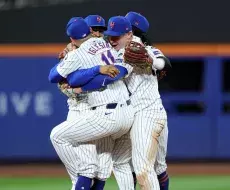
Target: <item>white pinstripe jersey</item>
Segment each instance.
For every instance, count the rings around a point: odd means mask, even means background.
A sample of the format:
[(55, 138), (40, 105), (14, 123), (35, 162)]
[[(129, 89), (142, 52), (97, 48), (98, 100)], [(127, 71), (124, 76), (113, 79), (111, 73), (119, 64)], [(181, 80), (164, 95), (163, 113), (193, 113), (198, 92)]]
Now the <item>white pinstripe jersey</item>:
[[(133, 106), (139, 110), (149, 106), (153, 104), (156, 100), (160, 98), (160, 95), (158, 89), (158, 82), (157, 77), (151, 74), (146, 74), (134, 72), (132, 72), (128, 78), (125, 81), (129, 90), (132, 94), (131, 98), (132, 104)], [(160, 50), (152, 47), (150, 46), (145, 47), (148, 51), (151, 57), (153, 56), (156, 58), (162, 56), (164, 56)], [(133, 41), (140, 42), (141, 42), (140, 38), (134, 36)], [(119, 56), (123, 57), (124, 49), (123, 49), (118, 52)]]
[[(104, 39), (100, 38), (90, 38), (90, 39), (81, 44), (79, 48), (67, 54), (67, 55), (59, 65), (56, 70), (64, 77), (67, 77), (67, 75), (79, 69), (83, 69), (90, 68), (97, 65), (116, 64), (120, 63), (115, 63), (117, 58), (117, 53)], [(88, 93), (86, 98), (83, 100), (88, 102), (90, 106), (97, 106), (112, 103), (124, 102), (129, 99), (129, 94), (125, 84), (122, 80), (120, 80), (108, 85), (103, 91), (96, 91)], [(128, 72), (131, 72), (132, 66), (126, 65)]]

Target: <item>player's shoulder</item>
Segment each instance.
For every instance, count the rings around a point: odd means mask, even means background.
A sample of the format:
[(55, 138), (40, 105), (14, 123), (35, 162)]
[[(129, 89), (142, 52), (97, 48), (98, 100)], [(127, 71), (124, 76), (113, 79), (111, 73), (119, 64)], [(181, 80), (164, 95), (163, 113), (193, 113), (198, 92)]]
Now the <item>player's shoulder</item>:
[(97, 51), (97, 49), (104, 48), (110, 48), (112, 47), (108, 45), (106, 41), (102, 38), (94, 37), (92, 37), (86, 41), (81, 45), (79, 49), (81, 50), (79, 51), (86, 51), (90, 50), (93, 51), (93, 50)]
[(106, 40), (102, 37), (97, 37), (97, 39), (96, 37), (94, 41), (97, 42), (106, 42)]
[(104, 48), (110, 48), (108, 49), (112, 48), (112, 47), (109, 42), (105, 40), (105, 39), (101, 37), (99, 37), (95, 38), (93, 41), (92, 39), (92, 44), (96, 46), (98, 45)]
[(70, 61), (76, 59), (77, 59), (78, 55), (77, 57), (78, 52), (77, 54), (77, 49), (75, 49), (71, 51), (66, 54), (63, 60), (66, 61)]
[(84, 42), (80, 47), (87, 46), (91, 46), (95, 44), (96, 43), (104, 42), (106, 41), (102, 38), (95, 37), (91, 37), (91, 38)]
[(86, 49), (94, 43), (92, 42), (96, 40), (96, 38), (92, 37), (83, 42), (77, 50), (79, 50), (76, 52), (80, 52), (84, 50), (85, 49)]
[(163, 56), (163, 54), (161, 50), (155, 47), (153, 47), (152, 50), (153, 50), (153, 54), (156, 56), (161, 55)]
[(152, 46), (146, 46), (146, 49), (151, 51), (155, 56), (162, 55), (163, 55), (162, 51), (156, 47)]

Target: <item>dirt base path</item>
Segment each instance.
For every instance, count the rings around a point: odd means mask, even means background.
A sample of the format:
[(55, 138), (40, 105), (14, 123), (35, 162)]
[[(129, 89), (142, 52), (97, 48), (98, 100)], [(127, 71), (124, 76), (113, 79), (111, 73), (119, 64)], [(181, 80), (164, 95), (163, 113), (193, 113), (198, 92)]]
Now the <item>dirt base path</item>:
[(191, 163), (193, 164), (170, 164), (168, 167), (169, 174), (174, 175), (230, 175), (230, 163), (226, 164), (216, 164), (218, 163), (212, 164), (203, 164), (205, 163), (199, 164), (195, 163), (197, 164)]
[[(25, 165), (6, 165), (0, 166), (0, 177), (63, 177), (67, 177), (67, 173), (63, 165), (46, 165), (32, 164), (29, 164)], [(214, 163), (216, 164), (169, 164), (168, 169), (168, 171), (171, 176), (180, 175), (230, 175), (230, 162), (229, 164), (223, 163), (225, 164), (218, 164)]]

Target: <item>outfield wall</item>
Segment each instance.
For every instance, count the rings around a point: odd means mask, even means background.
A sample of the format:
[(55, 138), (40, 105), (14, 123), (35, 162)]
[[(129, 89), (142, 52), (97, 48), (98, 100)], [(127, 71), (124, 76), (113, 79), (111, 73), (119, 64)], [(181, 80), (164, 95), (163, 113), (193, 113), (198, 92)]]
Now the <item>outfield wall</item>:
[[(215, 44), (209, 45), (201, 44), (197, 45), (183, 44), (171, 45), (163, 44), (159, 44), (159, 48), (169, 57), (172, 62), (174, 71), (165, 79), (160, 82), (160, 89), (164, 104), (168, 112), (169, 124), (169, 136), (168, 155), (169, 159), (181, 160), (186, 159), (230, 159), (230, 140), (229, 136), (230, 132), (230, 96), (229, 79), (228, 74), (230, 70), (230, 45)], [(67, 110), (66, 97), (57, 90), (56, 85), (49, 84), (48, 79), (48, 74), (51, 67), (58, 61), (56, 57), (57, 53), (64, 47), (64, 44), (56, 44), (38, 45), (16, 45), (0, 46), (0, 74), (1, 78), (0, 93), (0, 159), (45, 159), (50, 160), (58, 158), (49, 140), (49, 135), (52, 128), (66, 118)]]

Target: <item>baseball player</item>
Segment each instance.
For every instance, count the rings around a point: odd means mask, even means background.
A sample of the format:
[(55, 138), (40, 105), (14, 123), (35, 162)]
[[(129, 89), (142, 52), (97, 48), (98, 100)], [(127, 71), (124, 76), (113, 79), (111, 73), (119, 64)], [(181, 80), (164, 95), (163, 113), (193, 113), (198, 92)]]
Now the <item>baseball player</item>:
[[(131, 131), (131, 135), (133, 152), (132, 156), (134, 169), (137, 174), (138, 181), (142, 189), (153, 189), (154, 187), (158, 188), (155, 173), (156, 170), (161, 190), (168, 190), (169, 180), (166, 170), (167, 167), (165, 157), (166, 157), (168, 133), (167, 122), (167, 116), (161, 101), (158, 89), (157, 77), (156, 74), (157, 70), (166, 70), (171, 67), (170, 63), (160, 50), (151, 47), (151, 45), (146, 37), (146, 33), (149, 27), (149, 23), (145, 17), (135, 12), (130, 12), (125, 16), (131, 22), (134, 36), (132, 40), (142, 44), (148, 45), (146, 48), (150, 57), (145, 61), (152, 65), (153, 75), (151, 75), (152, 71), (148, 69), (140, 69), (134, 66), (133, 73), (126, 79), (126, 83), (132, 95), (131, 96), (132, 103), (136, 111), (134, 123)], [(131, 52), (129, 56), (126, 50), (124, 57), (131, 57), (130, 61), (126, 58), (125, 62), (131, 63), (141, 58), (140, 51), (135, 55), (136, 52)], [(117, 37), (109, 37), (111, 44), (116, 48), (121, 44), (120, 39)], [(125, 176), (122, 175), (122, 172), (116, 171), (116, 167), (114, 167), (114, 171), (117, 181), (123, 180)], [(158, 150), (157, 152), (157, 144), (159, 141)], [(154, 163), (155, 168), (151, 167)], [(122, 55), (125, 52), (120, 51)], [(156, 156), (156, 162), (154, 161)]]
[(93, 36), (98, 37), (103, 37), (103, 32), (107, 29), (104, 18), (103, 18), (99, 15), (90, 15), (88, 16), (84, 19), (88, 25), (89, 27), (90, 25), (90, 31)]
[[(147, 69), (144, 72), (134, 68), (133, 72), (126, 81), (128, 88), (132, 94), (131, 97), (132, 103), (136, 111), (134, 123), (131, 132), (132, 146), (133, 150), (132, 159), (134, 170), (137, 175), (137, 179), (142, 189), (152, 189), (157, 185), (158, 181), (156, 181), (155, 171), (157, 172), (161, 190), (162, 189), (168, 189), (168, 176), (165, 169), (167, 168), (165, 160), (167, 145), (167, 137), (168, 133), (167, 124), (167, 116), (161, 101), (158, 89), (158, 84), (156, 75), (150, 75)], [(152, 66), (153, 71), (160, 70), (167, 68), (170, 64), (167, 58), (162, 54), (160, 50), (151, 47), (145, 37), (145, 33), (148, 31), (149, 23), (145, 17), (135, 12), (129, 12), (126, 16), (132, 24), (133, 32), (134, 36), (133, 41), (148, 45), (147, 48), (149, 55), (151, 55), (150, 63)], [(161, 143), (157, 152), (159, 138), (159, 135)], [(155, 162), (155, 168), (152, 166)], [(156, 154), (158, 155), (156, 160)]]
[[(87, 142), (82, 145), (78, 146), (78, 154), (81, 154), (81, 156), (78, 160), (79, 163), (84, 163), (82, 164), (78, 164), (81, 166), (80, 169), (75, 168), (70, 168), (66, 167), (67, 171), (70, 175), (73, 186), (72, 189), (75, 189), (75, 185), (77, 180), (77, 171), (81, 170), (81, 168), (88, 167), (87, 164), (90, 165), (89, 161), (91, 164), (95, 164), (95, 161), (93, 160), (95, 152), (99, 153), (98, 154), (98, 158), (100, 162), (99, 163), (104, 167), (100, 167), (97, 171), (98, 178), (95, 178), (93, 184), (92, 189), (102, 189), (106, 181), (102, 181), (99, 179), (103, 178), (104, 179), (108, 178), (109, 174), (109, 173), (100, 175), (102, 174), (99, 173), (104, 173), (103, 170), (109, 162), (108, 159), (108, 154), (104, 153), (111, 147), (107, 147), (106, 144), (112, 144), (111, 141), (114, 141), (110, 138), (107, 138), (100, 140), (92, 143), (87, 146)], [(70, 109), (68, 115), (67, 120), (72, 120), (76, 118), (81, 110), (81, 102), (76, 101), (79, 96), (74, 93), (73, 89), (69, 88), (68, 87), (67, 89), (68, 85), (66, 82), (62, 82), (59, 86), (60, 90), (66, 95), (69, 97), (69, 101), (70, 106), (69, 107), (74, 109)], [(103, 35), (103, 31), (106, 30), (105, 20), (99, 15), (89, 15), (84, 19), (90, 28), (90, 33), (91, 31), (92, 36), (98, 37), (102, 37)], [(68, 52), (74, 50), (72, 49), (77, 49), (76, 48), (75, 44), (69, 43), (65, 49), (59, 54), (59, 59), (63, 59)], [(100, 149), (95, 150), (94, 144), (100, 147)], [(108, 72), (107, 74), (113, 74), (109, 72), (113, 70), (107, 70)], [(72, 18), (69, 22), (71, 22), (71, 21), (76, 18)], [(79, 160), (82, 158), (83, 161)], [(70, 103), (74, 103), (73, 105), (71, 104)], [(84, 149), (84, 151), (80, 150)], [(102, 170), (101, 172), (99, 171)]]
[[(152, 79), (150, 80), (154, 83), (156, 83), (155, 89), (159, 89), (158, 88), (156, 77), (156, 74), (159, 70), (161, 73), (165, 73), (161, 71), (165, 71), (168, 70), (172, 67), (169, 61), (162, 53), (159, 49), (153, 48), (152, 47), (150, 41), (148, 39), (146, 34), (148, 30), (149, 26), (149, 24), (146, 18), (142, 15), (135, 12), (129, 12), (126, 16), (127, 19), (131, 22), (133, 30), (134, 37), (139, 38), (140, 41), (146, 45), (147, 45), (147, 49), (149, 53), (154, 60), (152, 64), (153, 74), (155, 75), (151, 76), (147, 76)], [(155, 171), (156, 171), (160, 186), (160, 190), (168, 190), (169, 183), (169, 179), (168, 175), (166, 171), (167, 167), (166, 161), (167, 147), (168, 136), (168, 132), (167, 119), (166, 122), (161, 134), (160, 135), (158, 139), (159, 145), (158, 144), (158, 149), (156, 157), (156, 161), (154, 165), (155, 167)], [(154, 118), (165, 118), (166, 112), (159, 112), (156, 108), (157, 106), (161, 106), (162, 110), (163, 109), (163, 105), (159, 99), (160, 99), (159, 93), (154, 95), (157, 95), (151, 99), (154, 99), (159, 100), (159, 105), (158, 104), (153, 106), (153, 110), (156, 110), (156, 113), (154, 114)], [(130, 79), (129, 83), (131, 84), (132, 82)], [(142, 97), (142, 101), (144, 99), (143, 95)], [(147, 106), (151, 104), (148, 104), (144, 106)], [(145, 88), (147, 89), (147, 85)], [(144, 82), (141, 83), (144, 84)], [(158, 76), (161, 77), (163, 76)]]
[[(99, 15), (89, 15), (84, 19), (86, 23), (87, 23), (90, 28), (91, 35), (95, 37), (103, 37), (103, 33), (107, 28), (105, 23), (105, 19)], [(72, 49), (76, 49), (76, 46), (74, 44), (70, 43), (69, 43), (65, 49), (61, 52), (59, 54), (59, 59), (63, 59), (68, 52), (74, 50)], [(71, 18), (69, 22), (71, 22), (72, 19), (76, 19), (75, 18), (74, 16), (73, 18)]]
[[(58, 150), (63, 150), (63, 147), (74, 150), (73, 146), (81, 142), (85, 142), (105, 137), (110, 135), (115, 139), (128, 132), (132, 123), (132, 109), (130, 106), (128, 92), (125, 85), (122, 81), (117, 81), (112, 84), (107, 86), (107, 88), (100, 91), (91, 92), (87, 94), (87, 99), (83, 99), (83, 103), (91, 105), (90, 110), (88, 110), (84, 113), (80, 113), (79, 117), (72, 121), (65, 121), (53, 129), (51, 135), (51, 139), (59, 156), (64, 153)], [(111, 46), (102, 39), (90, 38), (90, 31), (88, 26), (81, 18), (77, 18), (73, 23), (68, 26), (68, 33), (75, 45), (79, 47), (78, 49), (68, 53), (62, 62), (52, 69), (50, 76), (50, 81), (55, 82), (59, 82), (65, 78), (66, 79), (71, 81), (70, 73), (76, 70), (85, 68), (95, 66), (94, 74), (97, 75), (100, 70), (100, 66), (96, 67), (95, 63), (105, 64), (109, 61), (114, 61), (114, 56), (116, 53), (112, 51)], [(91, 183), (91, 176), (80, 176), (75, 188), (77, 189), (83, 188), (88, 189)], [(62, 156), (62, 161), (66, 164), (68, 164), (68, 159)], [(79, 81), (79, 86), (83, 84), (86, 81)], [(86, 58), (83, 60), (79, 59), (81, 58)], [(127, 29), (131, 30), (131, 27)], [(91, 171), (90, 175), (93, 175)], [(72, 157), (74, 157), (73, 153)]]

